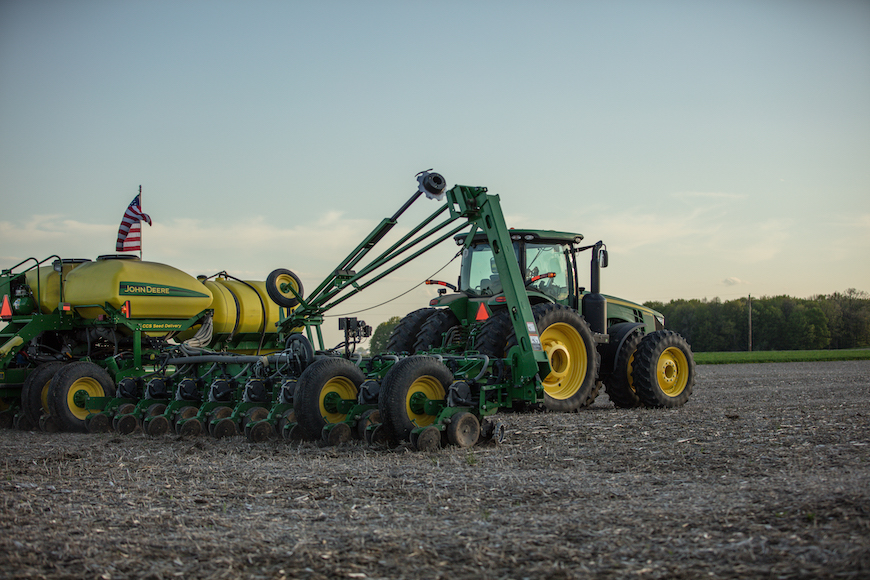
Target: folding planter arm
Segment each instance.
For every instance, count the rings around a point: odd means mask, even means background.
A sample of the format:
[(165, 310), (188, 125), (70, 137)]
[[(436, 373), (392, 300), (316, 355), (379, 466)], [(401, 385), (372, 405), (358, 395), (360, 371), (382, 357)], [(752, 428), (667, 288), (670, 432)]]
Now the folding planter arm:
[[(439, 174), (423, 172), (418, 178), (420, 185), (417, 192), (390, 218), (385, 218), (330, 274), (312, 293), (300, 301), (300, 306), (279, 323), (279, 331), (289, 333), (291, 329), (320, 320), (325, 312), (415, 259), (469, 226), (480, 228), (487, 234), (502, 281), (512, 324), (519, 341), (509, 354), (515, 377), (547, 376), (550, 369), (546, 355), (543, 351), (519, 266), (513, 254), (512, 243), (501, 209), (498, 195), (487, 195), (487, 188), (456, 185), (444, 193), (444, 179)], [(445, 193), (448, 201), (399, 240), (357, 271), (353, 270), (397, 223), (398, 218), (424, 193), (428, 197), (441, 200)], [(426, 231), (423, 230), (449, 209), (449, 217)]]

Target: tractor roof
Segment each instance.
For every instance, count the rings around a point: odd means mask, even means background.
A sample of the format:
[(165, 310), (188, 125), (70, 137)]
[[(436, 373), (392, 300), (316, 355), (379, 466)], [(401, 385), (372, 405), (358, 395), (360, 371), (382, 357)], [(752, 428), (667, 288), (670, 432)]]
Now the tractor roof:
[[(513, 240), (523, 240), (533, 242), (548, 242), (564, 244), (567, 243), (580, 243), (583, 239), (583, 235), (578, 233), (563, 232), (551, 230), (543, 230), (515, 229), (511, 228), (509, 232)], [(485, 233), (478, 231), (474, 237), (474, 242), (487, 242), (487, 237)], [(463, 244), (468, 234), (468, 232), (455, 235), (456, 244)]]

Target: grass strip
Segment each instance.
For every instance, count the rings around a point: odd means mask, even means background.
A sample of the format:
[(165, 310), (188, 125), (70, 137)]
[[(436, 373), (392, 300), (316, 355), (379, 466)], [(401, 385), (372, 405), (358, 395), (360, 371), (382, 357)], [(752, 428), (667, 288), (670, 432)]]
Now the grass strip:
[(862, 348), (860, 349), (822, 350), (759, 351), (749, 352), (701, 352), (693, 353), (696, 364), (732, 364), (782, 362), (846, 361), (851, 360), (870, 360), (870, 349)]

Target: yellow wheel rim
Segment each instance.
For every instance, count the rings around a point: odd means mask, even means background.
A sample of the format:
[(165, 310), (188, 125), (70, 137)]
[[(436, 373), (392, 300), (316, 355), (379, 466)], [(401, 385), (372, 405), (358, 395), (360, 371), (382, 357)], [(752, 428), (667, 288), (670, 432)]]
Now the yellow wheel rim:
[(589, 362), (584, 342), (578, 331), (571, 325), (564, 323), (554, 323), (546, 328), (541, 335), (542, 346), (547, 355), (551, 369), (550, 374), (543, 380), (544, 392), (554, 399), (562, 400), (567, 399), (576, 394), (581, 387), (587, 374)]
[(409, 388), (406, 398), (406, 411), (409, 419), (418, 427), (423, 427), (428, 426), (434, 423), (436, 417), (425, 413), (415, 401), (419, 401), (422, 397), (414, 397), (415, 394), (420, 393), (425, 399), (434, 400), (444, 400), (446, 397), (446, 392), (440, 381), (429, 375), (424, 375), (413, 382)]
[(634, 360), (635, 360), (635, 354), (633, 353), (629, 358), (627, 364), (627, 383), (632, 392), (636, 393), (636, 389), (633, 383), (633, 378), (632, 376)]
[[(327, 398), (331, 393), (335, 393), (343, 400), (356, 400), (358, 392), (356, 387), (352, 381), (348, 378), (339, 376), (332, 378), (326, 382), (320, 392), (319, 405), (321, 415), (327, 423), (338, 423), (346, 419), (347, 414), (338, 412), (333, 409), (327, 407)], [(336, 398), (332, 397), (333, 401)]]
[(688, 378), (688, 362), (686, 357), (682, 350), (674, 347), (670, 347), (665, 350), (659, 358), (657, 364), (657, 381), (660, 388), (668, 397), (675, 397), (682, 393), (687, 386)]
[(50, 377), (45, 383), (42, 388), (40, 394), (40, 400), (43, 410), (47, 413), (49, 409), (48, 396), (50, 383), (52, 382)]
[(80, 401), (86, 395), (89, 397), (105, 397), (105, 392), (101, 384), (96, 379), (89, 377), (83, 377), (73, 382), (67, 393), (67, 407), (74, 416), (78, 419), (83, 420), (90, 414), (91, 410), (83, 407), (76, 403), (75, 399), (78, 397)]
[(285, 291), (281, 287), (285, 285), (293, 288), (296, 292), (300, 291), (298, 285), (295, 279), (291, 276), (287, 274), (281, 274), (275, 278), (275, 287), (280, 294), (290, 299), (295, 299), (296, 297), (289, 289)]

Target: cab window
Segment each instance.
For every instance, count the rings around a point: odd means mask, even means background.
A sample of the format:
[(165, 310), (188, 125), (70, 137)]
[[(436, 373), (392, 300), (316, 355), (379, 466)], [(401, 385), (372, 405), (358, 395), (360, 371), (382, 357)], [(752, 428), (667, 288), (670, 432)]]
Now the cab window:
[[(504, 289), (496, 267), (491, 247), (488, 243), (477, 243), (464, 250), (460, 275), (460, 290), (479, 296), (489, 296), (501, 293)], [(518, 254), (518, 245), (514, 243), (514, 252)]]
[(567, 298), (569, 291), (567, 262), (563, 245), (548, 243), (527, 243), (525, 247), (525, 279), (527, 283), (536, 276), (554, 273), (556, 277), (550, 278), (542, 278), (528, 285), (528, 290), (536, 290), (550, 296), (556, 300), (563, 300)]

